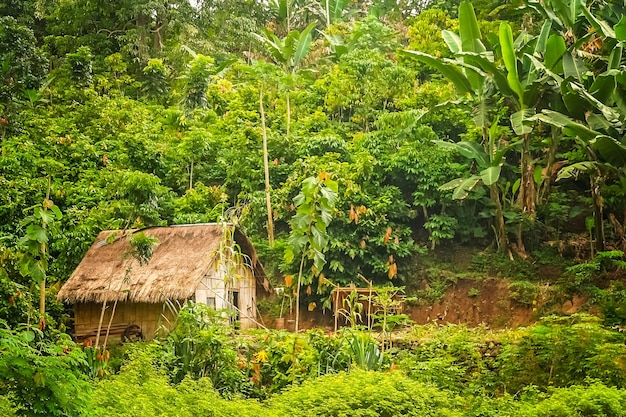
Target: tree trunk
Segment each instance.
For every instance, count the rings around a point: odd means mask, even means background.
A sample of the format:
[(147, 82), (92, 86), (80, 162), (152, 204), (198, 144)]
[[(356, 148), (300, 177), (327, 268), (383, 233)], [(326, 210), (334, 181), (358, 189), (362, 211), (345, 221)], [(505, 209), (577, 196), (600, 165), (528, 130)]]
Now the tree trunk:
[(303, 248), (303, 252), (299, 269), (297, 284), (296, 293), (296, 305), (295, 328), (295, 332), (297, 336), (299, 329), (300, 307), (300, 288), (302, 284), (302, 277), (305, 258), (306, 252), (306, 248), (307, 247)]
[(110, 330), (114, 316), (118, 302), (118, 300), (115, 300), (112, 310), (110, 318), (108, 323), (105, 337), (102, 350), (103, 354), (106, 350), (106, 348), (110, 332)]
[(102, 305), (101, 313), (100, 315), (97, 333), (96, 336), (95, 347), (98, 348), (99, 346), (100, 335), (102, 328), (102, 326), (106, 309), (107, 303), (105, 300)]
[(503, 253), (509, 250), (509, 244), (505, 224), (502, 205), (500, 197), (500, 193), (496, 184), (491, 184), (493, 185), (489, 186), (490, 196), (496, 207), (495, 225), (496, 229), (496, 241), (498, 248), (498, 252)]
[(259, 109), (261, 118), (263, 142), (263, 155), (264, 161), (265, 183), (265, 190), (267, 214), (267, 223), (268, 239), (270, 247), (274, 247), (274, 233), (273, 216), (271, 202), (271, 189), (269, 171), (269, 161), (267, 139), (267, 133), (264, 109), (263, 94), (264, 85), (261, 85), (259, 99), (260, 104)]
[(330, 26), (330, 7), (329, 0), (326, 0), (326, 23), (327, 27)]
[(289, 138), (290, 134), (291, 114), (290, 103), (290, 92), (291, 91), (287, 90), (286, 97), (286, 109), (287, 113), (286, 118), (287, 116), (286, 127), (286, 133), (287, 139)]
[(532, 217), (535, 213), (535, 193), (534, 168), (532, 162), (532, 156), (530, 150), (530, 135), (526, 133), (523, 137), (522, 153), (520, 165), (521, 173), (521, 180), (518, 201), (524, 213)]
[(148, 35), (149, 28), (148, 27), (149, 17), (141, 13), (136, 17), (137, 37), (137, 43), (138, 57), (142, 62), (149, 56)]
[(45, 329), (46, 325), (45, 316), (45, 307), (46, 285), (46, 281), (45, 279), (41, 281), (40, 288), (40, 304), (39, 309), (40, 307), (39, 316), (40, 314), (39, 325), (39, 329), (41, 330)]
[(596, 245), (595, 243), (596, 252), (605, 250), (605, 239), (603, 217), (603, 200), (600, 194), (601, 180), (601, 176), (592, 174), (590, 178), (591, 194), (594, 213), (594, 224)]
[(551, 134), (552, 138), (547, 158), (544, 178), (540, 192), (539, 198), (541, 202), (545, 202), (549, 197), (551, 189), (552, 181), (552, 172), (556, 158), (556, 154), (560, 140), (561, 136), (560, 130), (555, 127), (551, 127)]
[(189, 190), (192, 190), (193, 188), (193, 179), (194, 161), (192, 160), (190, 161), (189, 170)]
[[(532, 156), (530, 150), (530, 135), (526, 134), (522, 136), (522, 149), (520, 165), (521, 175), (521, 182), (518, 197), (518, 204), (522, 210), (522, 212), (528, 216), (533, 220), (535, 215), (535, 209), (536, 191), (534, 177), (534, 168), (532, 162)], [(517, 245), (518, 254), (524, 258), (526, 255), (523, 241), (522, 228), (521, 223), (518, 228)]]

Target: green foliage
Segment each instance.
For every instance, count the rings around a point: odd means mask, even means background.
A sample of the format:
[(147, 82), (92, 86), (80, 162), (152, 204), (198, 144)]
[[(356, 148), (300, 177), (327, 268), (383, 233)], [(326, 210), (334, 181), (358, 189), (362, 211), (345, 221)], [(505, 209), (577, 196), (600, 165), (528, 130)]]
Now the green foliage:
[(608, 288), (601, 289), (596, 287), (591, 290), (591, 299), (599, 306), (603, 319), (604, 325), (617, 326), (621, 326), (626, 324), (626, 289), (621, 281), (612, 281)]
[(355, 370), (351, 372), (325, 376), (313, 381), (308, 381), (301, 386), (292, 388), (269, 402), (269, 406), (280, 415), (308, 415), (331, 416), (342, 415), (365, 416), (390, 416), (395, 415), (418, 416), (453, 416), (462, 414), (452, 411), (459, 406), (459, 400), (456, 396), (441, 392), (430, 386), (409, 379), (398, 372), (387, 373)]
[(51, 340), (44, 339), (44, 335), (36, 330), (9, 330), (4, 323), (0, 323), (0, 381), (0, 396), (10, 395), (9, 400), (20, 406), (16, 411), (17, 415), (33, 416), (40, 415), (52, 416), (75, 415), (86, 415), (84, 408), (91, 390), (86, 377), (82, 372), (86, 365), (85, 357), (82, 351), (78, 349), (67, 335), (62, 334)]
[(214, 73), (214, 59), (209, 56), (198, 54), (193, 57), (185, 78), (186, 83), (183, 104), (186, 109), (191, 110), (197, 108), (204, 108), (208, 107), (207, 92), (211, 81), (211, 77)]
[(9, 279), (8, 275), (4, 269), (0, 266), (0, 320), (4, 321), (10, 328), (14, 329), (21, 323), (28, 322), (28, 317), (31, 312), (31, 304), (30, 295), (25, 286), (19, 284)]
[(18, 101), (26, 90), (37, 90), (45, 79), (48, 63), (44, 54), (38, 47), (32, 29), (22, 25), (11, 16), (0, 13), (3, 17), (0, 17), (0, 76), (0, 114), (4, 106), (12, 107), (12, 100)]
[(564, 318), (549, 317), (542, 320), (538, 325), (528, 328), (517, 341), (504, 345), (500, 356), (501, 364), (500, 377), (504, 387), (512, 393), (526, 385), (551, 386), (561, 387), (584, 382), (586, 377), (599, 378), (611, 385), (623, 386), (626, 379), (625, 369), (618, 357), (624, 349), (622, 336), (615, 332), (604, 329), (599, 324), (599, 319), (588, 316), (576, 315)]
[(355, 365), (360, 368), (366, 370), (377, 371), (383, 368), (385, 360), (385, 356), (380, 350), (377, 342), (368, 334), (364, 332), (352, 331), (343, 336), (347, 339), (347, 340), (351, 356)]
[(201, 378), (196, 380), (186, 379), (176, 386), (170, 385), (168, 376), (164, 372), (156, 370), (153, 364), (154, 355), (162, 352), (153, 344), (145, 349), (137, 349), (131, 352), (129, 361), (118, 374), (109, 379), (103, 379), (98, 382), (85, 413), (86, 415), (103, 416), (117, 415), (122, 416), (152, 416), (156, 415), (173, 416), (185, 416), (208, 415), (225, 417), (235, 415), (247, 416), (264, 415), (273, 415), (254, 400), (222, 399), (214, 390), (209, 378)]
[[(316, 277), (319, 277), (320, 285), (324, 285), (322, 270), (327, 261), (324, 254), (329, 241), (327, 229), (333, 218), (338, 192), (338, 183), (330, 179), (330, 174), (322, 172), (316, 177), (309, 177), (302, 182), (302, 191), (293, 199), (296, 207), (296, 213), (291, 221), (292, 228), (285, 253), (285, 262), (292, 263), (297, 254), (300, 258), (296, 287), (297, 321), (298, 317), (300, 298), (300, 286), (305, 285), (310, 285)], [(306, 261), (311, 264), (305, 270)], [(298, 324), (296, 324), (296, 332), (298, 329)]]
[(90, 48), (86, 46), (81, 46), (77, 51), (66, 56), (66, 60), (72, 81), (83, 87), (89, 86), (92, 82), (93, 69), (92, 68), (94, 55), (93, 55)]
[(152, 257), (154, 249), (158, 244), (158, 239), (154, 237), (148, 236), (141, 232), (133, 233), (129, 238), (130, 251), (123, 256), (127, 257), (132, 257), (141, 265), (146, 265)]
[(557, 417), (574, 416), (592, 416), (596, 417), (605, 416), (619, 416), (623, 414), (626, 403), (626, 397), (622, 390), (618, 390), (596, 383), (586, 387), (573, 387), (569, 389), (556, 389), (549, 398), (542, 401), (534, 407), (529, 407), (532, 411), (532, 416), (553, 416)]
[(143, 69), (143, 73), (145, 78), (143, 82), (143, 92), (148, 98), (158, 103), (165, 103), (169, 89), (169, 71), (161, 59), (151, 59)]
[(165, 349), (163, 353), (163, 363), (174, 383), (181, 383), (187, 376), (195, 379), (206, 378), (211, 381), (213, 387), (224, 396), (231, 396), (238, 392), (246, 392), (249, 383), (238, 369), (237, 352), (228, 337), (232, 334), (232, 329), (225, 325), (229, 317), (224, 318), (221, 312), (216, 311), (203, 304), (194, 304), (189, 302), (180, 310), (175, 328), (167, 335)]
[(524, 305), (528, 306), (532, 306), (537, 304), (537, 299), (540, 293), (540, 289), (537, 284), (529, 281), (522, 280), (520, 281), (514, 281), (509, 284), (510, 298)]
[(573, 278), (576, 285), (581, 285), (591, 283), (600, 276), (599, 275), (617, 267), (622, 267), (626, 266), (626, 262), (623, 260), (624, 256), (624, 252), (617, 250), (612, 251), (599, 251), (592, 260), (574, 265), (566, 268), (566, 273)]

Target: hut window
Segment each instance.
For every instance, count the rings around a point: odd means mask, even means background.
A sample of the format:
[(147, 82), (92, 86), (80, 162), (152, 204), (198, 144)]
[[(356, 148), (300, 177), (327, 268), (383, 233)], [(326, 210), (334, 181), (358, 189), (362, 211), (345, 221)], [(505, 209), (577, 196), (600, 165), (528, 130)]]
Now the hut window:
[(216, 298), (214, 297), (207, 297), (206, 300), (206, 305), (207, 305), (213, 309), (217, 308), (216, 307)]

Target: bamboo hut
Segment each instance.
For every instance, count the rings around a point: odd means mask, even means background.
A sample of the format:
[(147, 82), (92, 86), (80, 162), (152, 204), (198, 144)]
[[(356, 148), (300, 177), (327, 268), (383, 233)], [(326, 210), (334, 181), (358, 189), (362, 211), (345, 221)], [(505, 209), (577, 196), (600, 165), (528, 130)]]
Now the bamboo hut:
[(101, 232), (76, 269), (58, 293), (58, 300), (74, 305), (75, 337), (80, 340), (96, 337), (99, 328), (102, 336), (108, 327), (112, 336), (139, 335), (145, 338), (152, 338), (160, 326), (171, 321), (173, 312), (167, 306), (181, 304), (188, 300), (206, 304), (216, 309), (232, 309), (241, 328), (256, 327), (257, 308), (256, 300), (270, 292), (270, 286), (252, 243), (239, 229), (227, 224), (199, 224), (149, 228), (141, 230), (145, 235), (157, 239), (148, 263), (141, 263), (131, 254), (130, 238), (139, 230)]

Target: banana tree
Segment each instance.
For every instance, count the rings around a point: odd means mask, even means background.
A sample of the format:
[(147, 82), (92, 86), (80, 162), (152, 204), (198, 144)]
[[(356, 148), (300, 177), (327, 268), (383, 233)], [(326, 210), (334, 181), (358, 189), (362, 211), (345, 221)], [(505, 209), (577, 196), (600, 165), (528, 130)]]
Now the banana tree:
[[(603, 222), (604, 216), (604, 207), (601, 193), (602, 187), (610, 177), (616, 177), (618, 181), (622, 181), (625, 175), (624, 168), (626, 164), (626, 137), (616, 129), (608, 129), (605, 133), (591, 128), (587, 125), (575, 121), (566, 115), (548, 110), (544, 110), (541, 114), (535, 115), (536, 119), (561, 129), (567, 135), (574, 138), (579, 146), (584, 150), (588, 160), (574, 163), (561, 169), (556, 180), (568, 178), (578, 178), (579, 173), (584, 173), (589, 176), (591, 197), (594, 214), (594, 224), (596, 247), (598, 251), (604, 250), (605, 244), (605, 239)], [(596, 123), (598, 116), (592, 117), (593, 113), (588, 118)], [(613, 137), (606, 134), (611, 132), (617, 133), (619, 137)], [(619, 125), (623, 126), (620, 121)]]
[(347, 17), (354, 15), (358, 10), (354, 8), (346, 11), (348, 6), (353, 6), (353, 2), (349, 0), (322, 0), (324, 7), (326, 26), (330, 26), (332, 22), (333, 23)]
[[(289, 32), (285, 38), (281, 39), (269, 30), (265, 29), (262, 35), (254, 34), (265, 46), (270, 58), (276, 65), (280, 67), (286, 76), (287, 84), (293, 84), (305, 61), (310, 49), (312, 41), (312, 32), (315, 27), (315, 23), (311, 23), (308, 27), (301, 32), (296, 30)], [(291, 115), (290, 96), (290, 89), (288, 85), (286, 95), (287, 119), (286, 128), (287, 139), (290, 134)]]
[[(546, 110), (531, 118), (548, 124), (574, 138), (578, 146), (587, 157), (587, 161), (578, 161), (561, 170), (557, 179), (577, 177), (579, 173), (589, 174), (591, 195), (594, 214), (596, 247), (600, 250), (604, 249), (605, 240), (603, 226), (603, 201), (600, 194), (603, 184), (612, 177), (619, 181), (623, 180), (626, 163), (626, 64), (623, 48), (626, 41), (626, 17), (614, 18), (617, 23), (611, 24), (593, 15), (585, 5), (580, 4), (580, 15), (584, 17), (608, 52), (604, 59), (588, 63), (595, 67), (593, 72), (585, 63), (578, 59), (569, 59), (570, 51), (564, 54), (561, 71), (550, 66), (546, 59), (543, 63), (533, 59), (533, 64), (536, 68), (549, 76), (559, 85), (565, 108), (560, 112)], [(588, 49), (586, 45), (579, 42), (578, 46)], [(569, 17), (573, 20), (577, 17), (573, 14)], [(600, 70), (599, 65), (605, 65)]]
[[(490, 122), (488, 116), (490, 98), (498, 92), (502, 95), (513, 112), (510, 121), (511, 126), (519, 138), (521, 145), (520, 169), (521, 173), (518, 201), (521, 210), (531, 218), (534, 217), (536, 203), (535, 172), (531, 150), (531, 133), (534, 126), (527, 124), (536, 108), (541, 106), (554, 89), (545, 80), (532, 64), (530, 55), (525, 52), (552, 57), (555, 61), (554, 66), (561, 58), (560, 45), (555, 39), (549, 40), (550, 26), (549, 22), (544, 25), (539, 36), (533, 37), (523, 34), (514, 40), (510, 25), (504, 21), (499, 27), (499, 48), (487, 49), (483, 43), (476, 17), (471, 3), (464, 1), (459, 7), (459, 34), (443, 30), (442, 35), (455, 59), (443, 59), (416, 51), (404, 51), (409, 55), (426, 64), (435, 68), (454, 84), (459, 94), (472, 96), (476, 102), (474, 122), (483, 130), (483, 141), (487, 143), (487, 132)], [(518, 230), (517, 243), (520, 253), (524, 253), (521, 225)]]
[(494, 226), (498, 250), (502, 252), (507, 251), (511, 257), (505, 222), (500, 189), (498, 185), (507, 152), (518, 146), (520, 142), (505, 145), (502, 139), (502, 129), (496, 120), (488, 130), (488, 141), (484, 145), (484, 149), (480, 144), (473, 142), (457, 142), (433, 141), (440, 147), (458, 152), (463, 156), (473, 161), (479, 173), (455, 179), (441, 186), (440, 190), (453, 190), (452, 199), (462, 200), (468, 197), (469, 193), (481, 184), (487, 187), (492, 201), (495, 207), (495, 213)]

